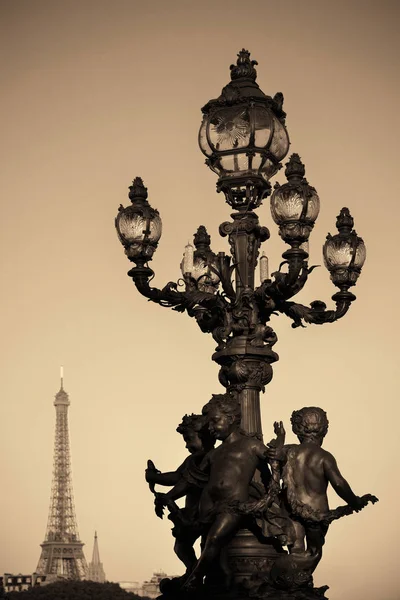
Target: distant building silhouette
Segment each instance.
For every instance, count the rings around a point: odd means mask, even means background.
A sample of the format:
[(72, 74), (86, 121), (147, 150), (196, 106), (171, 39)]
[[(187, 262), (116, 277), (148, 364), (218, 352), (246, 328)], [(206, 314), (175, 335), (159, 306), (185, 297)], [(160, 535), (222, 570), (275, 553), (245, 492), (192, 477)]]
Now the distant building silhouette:
[(135, 593), (136, 595), (140, 595), (141, 589), (141, 585), (139, 582), (135, 581), (134, 582), (130, 581), (119, 581), (118, 584), (122, 589), (128, 592)]
[(144, 581), (141, 589), (141, 593), (139, 595), (151, 598), (156, 598), (160, 595), (159, 584), (162, 579), (169, 577), (165, 572), (160, 571), (158, 572), (154, 572), (153, 575), (149, 581)]
[(54, 403), (56, 411), (56, 423), (54, 453), (53, 474), (50, 508), (45, 541), (41, 544), (42, 550), (37, 569), (38, 575), (49, 575), (66, 579), (79, 580), (85, 579), (87, 572), (87, 565), (83, 550), (83, 544), (79, 539), (73, 499), (69, 443), (68, 416), (69, 397), (63, 388), (63, 374), (61, 368), (61, 387), (55, 398)]
[(98, 545), (97, 532), (95, 532), (93, 549), (92, 560), (89, 564), (88, 569), (87, 579), (93, 581), (102, 583), (106, 581), (106, 578), (102, 563), (101, 564), (100, 559)]
[(16, 591), (24, 591), (36, 586), (45, 585), (46, 581), (46, 576), (35, 573), (27, 575), (25, 574), (15, 574), (5, 573), (0, 579), (0, 587), (3, 587), (5, 593)]
[(139, 596), (146, 597), (153, 599), (158, 597), (161, 593), (159, 589), (160, 581), (164, 578), (173, 578), (162, 571), (158, 571), (153, 573), (153, 575), (150, 580), (144, 581), (142, 585), (138, 582), (126, 582), (122, 581), (118, 582), (121, 588), (129, 592), (135, 593)]

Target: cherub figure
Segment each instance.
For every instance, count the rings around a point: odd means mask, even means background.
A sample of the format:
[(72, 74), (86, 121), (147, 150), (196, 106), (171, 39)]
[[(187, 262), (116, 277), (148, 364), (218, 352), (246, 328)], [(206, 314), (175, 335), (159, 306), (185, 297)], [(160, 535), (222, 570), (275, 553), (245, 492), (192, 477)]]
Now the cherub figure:
[[(209, 432), (207, 419), (202, 415), (184, 415), (181, 423), (177, 428), (177, 432), (182, 434), (188, 450), (190, 454), (180, 466), (175, 471), (162, 473), (155, 468), (153, 462), (148, 460), (148, 467), (145, 472), (146, 479), (155, 495), (156, 514), (162, 518), (164, 505), (168, 506), (170, 512), (169, 519), (175, 524), (171, 532), (175, 538), (174, 550), (179, 559), (183, 562), (186, 568), (186, 575), (191, 572), (197, 560), (193, 545), (201, 534), (201, 529), (198, 520), (199, 501), (202, 489), (197, 485), (191, 485), (188, 481), (190, 471), (197, 470), (207, 452), (213, 448), (215, 441)], [(179, 487), (176, 495), (162, 494), (154, 491), (154, 484)], [(186, 495), (184, 508), (180, 509), (173, 500)], [(183, 485), (183, 493), (179, 493)]]
[(222, 443), (205, 456), (198, 470), (200, 474), (208, 472), (208, 478), (200, 498), (199, 509), (199, 520), (204, 526), (202, 554), (184, 586), (185, 591), (201, 585), (203, 578), (209, 571), (212, 564), (219, 559), (225, 580), (225, 587), (229, 587), (231, 576), (228, 566), (221, 552), (243, 523), (243, 513), (237, 508), (249, 499), (252, 480), (257, 468), (263, 468), (270, 451), (257, 436), (245, 433), (240, 427), (241, 415), (240, 403), (236, 398), (227, 393), (222, 395), (214, 395), (202, 412), (208, 416), (210, 433)]
[[(369, 494), (360, 497), (355, 495), (348, 483), (343, 477), (332, 454), (320, 447), (328, 430), (328, 420), (325, 411), (317, 407), (305, 407), (300, 410), (294, 411), (291, 417), (292, 429), (301, 443), (286, 445), (274, 455), (282, 461), (283, 501), (293, 522), (296, 534), (294, 543), (288, 548), (291, 554), (302, 553), (311, 558), (310, 567), (313, 571), (321, 558), (326, 535), (330, 522), (354, 511), (358, 512), (370, 502), (375, 503), (378, 499)], [(336, 492), (348, 505), (334, 510), (329, 509), (327, 489), (330, 483)], [(284, 429), (282, 424), (278, 429)]]

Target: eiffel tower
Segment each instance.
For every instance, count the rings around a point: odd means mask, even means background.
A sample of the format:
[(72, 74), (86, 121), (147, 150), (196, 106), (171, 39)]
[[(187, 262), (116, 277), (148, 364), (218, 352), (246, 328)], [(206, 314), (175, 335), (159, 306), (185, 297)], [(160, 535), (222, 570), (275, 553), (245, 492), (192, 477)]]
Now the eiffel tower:
[(49, 579), (59, 577), (75, 580), (84, 580), (87, 572), (87, 565), (83, 550), (83, 544), (79, 539), (73, 497), (69, 443), (68, 418), (69, 396), (63, 388), (63, 372), (61, 367), (61, 387), (55, 398), (54, 403), (56, 410), (56, 425), (54, 451), (53, 474), (50, 508), (45, 539), (41, 545), (42, 549), (36, 572), (42, 575), (47, 575)]

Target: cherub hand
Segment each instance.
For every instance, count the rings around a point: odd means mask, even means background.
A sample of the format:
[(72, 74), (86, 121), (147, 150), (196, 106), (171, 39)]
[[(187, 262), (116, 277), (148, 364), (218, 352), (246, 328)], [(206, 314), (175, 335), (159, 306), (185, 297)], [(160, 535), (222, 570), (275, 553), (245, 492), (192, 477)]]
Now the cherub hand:
[(157, 477), (157, 471), (152, 469), (147, 468), (145, 471), (145, 478), (147, 483), (156, 483)]
[(147, 467), (145, 471), (145, 478), (148, 483), (153, 484), (157, 482), (157, 475), (161, 472), (155, 467), (154, 463), (150, 460), (148, 460), (147, 463)]
[(361, 497), (357, 496), (356, 497), (355, 501), (351, 504), (351, 508), (356, 512), (358, 512), (364, 508), (365, 507), (366, 507), (369, 502), (374, 503), (378, 502), (378, 498), (370, 494), (366, 494)]
[(274, 433), (275, 433), (277, 437), (285, 437), (286, 433), (284, 426), (282, 421), (278, 422), (274, 422)]
[(267, 449), (265, 452), (265, 456), (270, 460), (277, 460), (277, 457), (278, 451), (276, 447), (275, 440), (272, 440), (271, 442), (267, 444)]

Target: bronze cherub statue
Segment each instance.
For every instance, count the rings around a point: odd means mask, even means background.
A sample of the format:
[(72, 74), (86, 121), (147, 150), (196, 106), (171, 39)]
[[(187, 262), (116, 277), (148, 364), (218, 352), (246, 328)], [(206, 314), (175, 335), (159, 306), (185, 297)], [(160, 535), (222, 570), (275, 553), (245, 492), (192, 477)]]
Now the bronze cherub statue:
[[(361, 510), (370, 502), (374, 503), (379, 500), (369, 493), (361, 497), (355, 495), (347, 481), (341, 475), (335, 459), (331, 453), (321, 448), (323, 440), (328, 430), (328, 419), (325, 411), (317, 407), (305, 407), (292, 413), (291, 419), (292, 429), (299, 439), (300, 444), (289, 444), (279, 448), (270, 448), (270, 455), (281, 464), (282, 489), (281, 494), (282, 509), (288, 514), (292, 522), (295, 534), (292, 542), (287, 544), (289, 555), (278, 558), (270, 574), (270, 582), (280, 588), (291, 589), (312, 584), (312, 574), (322, 557), (322, 550), (330, 523), (334, 520)], [(330, 483), (336, 492), (347, 504), (330, 511), (326, 489)], [(263, 506), (267, 506), (267, 497), (256, 503), (247, 503), (247, 514), (263, 512)], [(275, 432), (282, 436), (286, 435), (282, 424), (275, 423)]]
[[(179, 559), (183, 562), (186, 568), (186, 574), (190, 573), (196, 564), (197, 560), (193, 545), (201, 534), (201, 528), (198, 521), (198, 513), (199, 501), (202, 488), (195, 485), (186, 485), (189, 471), (197, 468), (208, 451), (213, 448), (215, 441), (209, 432), (207, 419), (202, 415), (191, 414), (184, 416), (177, 430), (183, 437), (190, 454), (180, 466), (173, 472), (162, 473), (156, 469), (152, 461), (148, 461), (148, 467), (145, 472), (146, 481), (155, 495), (155, 509), (158, 516), (162, 519), (164, 506), (168, 507), (170, 511), (169, 519), (175, 524), (171, 532), (175, 538), (174, 550)], [(173, 486), (173, 493), (165, 494), (155, 492), (154, 488), (155, 484), (166, 486)], [(173, 501), (186, 495), (184, 508), (180, 509)]]
[[(223, 587), (229, 588), (232, 575), (224, 551), (226, 545), (244, 523), (244, 514), (237, 508), (243, 503), (247, 502), (252, 494), (253, 478), (257, 469), (261, 469), (267, 478), (265, 491), (269, 500), (269, 506), (273, 504), (276, 494), (279, 489), (267, 466), (270, 448), (264, 445), (259, 436), (245, 433), (240, 427), (241, 417), (240, 402), (233, 396), (228, 393), (213, 396), (203, 409), (203, 414), (207, 415), (211, 434), (223, 443), (206, 454), (197, 471), (200, 481), (204, 473), (208, 475), (208, 479), (204, 485), (199, 504), (199, 520), (203, 527), (202, 553), (196, 565), (183, 587), (186, 592), (201, 587), (204, 576), (208, 575), (213, 565), (219, 560), (223, 581)], [(274, 520), (274, 515), (269, 515), (269, 523), (276, 536), (285, 536), (285, 521), (280, 518)], [(276, 440), (277, 447), (282, 447), (284, 439)], [(194, 471), (191, 476), (196, 477)]]

